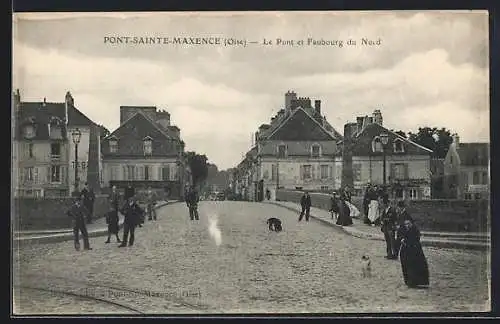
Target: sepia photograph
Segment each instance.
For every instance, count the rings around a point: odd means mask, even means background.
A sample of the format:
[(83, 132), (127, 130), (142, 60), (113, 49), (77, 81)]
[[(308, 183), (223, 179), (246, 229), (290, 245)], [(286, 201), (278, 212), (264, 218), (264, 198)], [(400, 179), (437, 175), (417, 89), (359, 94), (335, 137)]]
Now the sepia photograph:
[(489, 20), (487, 10), (450, 11), (334, 11), (13, 13), (12, 29), (11, 184), (11, 312), (12, 316), (65, 315), (97, 316), (106, 315), (329, 314), (408, 313), (491, 312), (491, 273)]

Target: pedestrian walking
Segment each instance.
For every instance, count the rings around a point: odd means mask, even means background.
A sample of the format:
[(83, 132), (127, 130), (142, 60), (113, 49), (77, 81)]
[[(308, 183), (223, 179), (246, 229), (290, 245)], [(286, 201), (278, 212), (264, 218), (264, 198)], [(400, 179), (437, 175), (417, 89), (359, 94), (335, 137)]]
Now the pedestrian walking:
[(268, 187), (266, 190), (266, 196), (267, 200), (270, 200), (271, 198), (271, 193)]
[(347, 204), (347, 197), (343, 194), (342, 194), (339, 200), (339, 215), (337, 219), (336, 224), (342, 226), (349, 226), (353, 224), (352, 219), (350, 215), (350, 209), (348, 205)]
[(368, 217), (369, 211), (369, 205), (371, 200), (370, 193), (371, 189), (371, 185), (370, 184), (366, 187), (363, 199), (363, 208), (364, 218), (363, 220), (364, 224), (370, 225), (372, 223), (371, 222)]
[(109, 197), (110, 211), (106, 215), (106, 222), (108, 226), (108, 237), (105, 243), (110, 243), (111, 235), (114, 234), (118, 243), (122, 243), (119, 237), (119, 217), (118, 213), (120, 201), (120, 197), (118, 192), (116, 186), (112, 186), (112, 191)]
[(137, 203), (133, 197), (130, 197), (126, 203), (121, 210), (121, 212), (124, 216), (124, 221), (123, 238), (121, 243), (118, 247), (123, 247), (127, 246), (127, 239), (128, 241), (128, 245), (131, 246), (134, 244), (135, 236), (135, 229), (140, 223), (140, 219), (144, 213), (144, 211)]
[(371, 188), (369, 192), (368, 199), (370, 200), (368, 214), (368, 218), (372, 226), (375, 226), (376, 224), (379, 220), (379, 206), (377, 190), (375, 188)]
[(401, 240), (400, 255), (400, 259), (403, 277), (405, 283), (409, 288), (425, 287), (429, 285), (429, 273), (428, 264), (420, 242), (420, 232), (413, 220), (405, 210), (404, 203), (397, 206), (400, 211), (400, 216), (404, 217), (403, 222), (398, 231), (398, 236)]
[(81, 250), (80, 249), (79, 235), (81, 231), (84, 244), (84, 250), (93, 250), (90, 247), (88, 233), (86, 225), (86, 219), (88, 214), (87, 210), (83, 204), (83, 196), (76, 197), (74, 202), (67, 212), (67, 215), (72, 218), (72, 224), (74, 236), (74, 246), (77, 251)]
[(80, 193), (83, 197), (83, 204), (87, 210), (88, 211), (87, 218), (87, 224), (91, 224), (93, 220), (93, 211), (94, 207), (95, 195), (93, 189), (89, 187), (87, 182), (85, 182), (84, 187)]
[(189, 214), (190, 220), (199, 220), (198, 208), (199, 196), (195, 188), (191, 188), (188, 193), (187, 196), (186, 202), (189, 210)]
[(329, 210), (334, 221), (337, 221), (338, 217), (339, 209), (339, 199), (336, 192), (333, 192), (330, 199), (330, 208)]
[(397, 219), (397, 213), (395, 209), (390, 206), (390, 202), (387, 195), (383, 197), (382, 202), (383, 209), (381, 215), (381, 230), (384, 234), (386, 245), (386, 259), (398, 259), (398, 250), (396, 241)]
[(306, 222), (310, 221), (309, 220), (310, 214), (311, 201), (311, 198), (308, 192), (309, 191), (305, 191), (301, 198), (301, 202), (300, 200), (302, 210), (301, 211), (298, 221), (300, 222), (303, 218), (305, 214)]
[(154, 191), (149, 187), (147, 193), (147, 198), (146, 196), (147, 202), (147, 208), (148, 220), (157, 220), (156, 212), (154, 208), (154, 207), (156, 203), (156, 195)]

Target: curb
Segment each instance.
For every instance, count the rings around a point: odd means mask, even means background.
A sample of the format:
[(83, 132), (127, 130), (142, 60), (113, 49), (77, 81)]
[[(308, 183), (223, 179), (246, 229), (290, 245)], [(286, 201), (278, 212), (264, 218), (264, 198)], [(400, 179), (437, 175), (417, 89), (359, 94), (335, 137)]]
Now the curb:
[[(36, 244), (55, 243), (67, 241), (70, 241), (74, 239), (73, 233), (68, 233), (66, 232), (61, 234), (61, 233), (49, 235), (43, 235), (23, 237), (15, 237), (13, 241), (17, 244)], [(107, 228), (101, 228), (88, 233), (90, 239), (91, 238), (105, 236), (108, 234)], [(157, 209), (166, 206), (166, 205), (175, 203), (178, 201), (172, 201), (170, 202), (166, 202), (162, 204), (154, 207)], [(119, 224), (119, 229), (123, 229), (123, 220), (121, 220)]]
[[(488, 251), (490, 248), (490, 244), (486, 244), (486, 242), (470, 241), (460, 241), (445, 239), (426, 239), (423, 235), (421, 242), (422, 246), (427, 246), (444, 248), (463, 249), (475, 250)], [(310, 217), (315, 220), (330, 226), (342, 229), (343, 232), (354, 237), (370, 240), (385, 241), (383, 235), (379, 235), (368, 233), (349, 227), (345, 227), (337, 225), (325, 220), (315, 216), (311, 212)], [(296, 212), (301, 212), (298, 209), (280, 204), (275, 202), (270, 201), (265, 203), (267, 203)]]

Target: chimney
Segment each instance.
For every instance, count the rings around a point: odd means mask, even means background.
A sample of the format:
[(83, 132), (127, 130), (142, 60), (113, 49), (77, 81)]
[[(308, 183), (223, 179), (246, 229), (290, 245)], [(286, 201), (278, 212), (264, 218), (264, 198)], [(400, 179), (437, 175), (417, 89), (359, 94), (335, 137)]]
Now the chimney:
[(376, 111), (375, 109), (372, 115), (373, 117), (373, 123), (377, 124), (381, 126), (383, 126), (383, 120), (381, 112), (378, 108)]
[(372, 117), (364, 116), (363, 119), (363, 123), (362, 127), (363, 129), (367, 127), (368, 125), (372, 123)]
[(290, 111), (292, 108), (291, 106), (292, 100), (296, 100), (297, 99), (297, 95), (294, 91), (290, 91), (289, 89), (285, 95), (285, 109), (286, 111)]
[(74, 106), (74, 100), (70, 92), (68, 90), (65, 96), (65, 122), (67, 126), (69, 121), (69, 116), (68, 112), (70, 108)]
[(157, 123), (163, 128), (167, 130), (170, 125), (170, 115), (167, 111), (161, 110), (156, 113), (156, 119)]
[(43, 100), (43, 104), (41, 105), (46, 106), (46, 97), (44, 97)]
[(357, 117), (356, 119), (357, 127), (357, 131), (360, 132), (361, 132), (361, 131), (363, 127), (363, 125), (364, 117)]
[(321, 100), (315, 100), (315, 106), (314, 104), (315, 108), (315, 111), (317, 115), (321, 116)]

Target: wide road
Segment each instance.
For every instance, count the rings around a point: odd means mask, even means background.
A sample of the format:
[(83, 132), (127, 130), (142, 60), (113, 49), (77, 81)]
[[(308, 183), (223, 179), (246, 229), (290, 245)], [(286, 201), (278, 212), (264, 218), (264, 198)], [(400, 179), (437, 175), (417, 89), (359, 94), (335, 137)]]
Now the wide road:
[[(116, 243), (104, 244), (105, 237), (91, 238), (92, 251), (75, 252), (72, 242), (66, 242), (23, 246), (14, 252), (14, 309), (15, 313), (101, 313), (175, 313), (318, 312), (482, 311), (488, 309), (487, 253), (424, 247), (430, 268), (431, 284), (430, 289), (408, 289), (403, 283), (399, 261), (384, 259), (386, 243), (352, 237), (337, 228), (314, 221), (298, 223), (296, 214), (282, 207), (261, 203), (223, 201), (200, 203), (200, 221), (189, 221), (185, 204), (177, 203), (160, 208), (158, 222), (148, 222), (136, 231), (136, 244), (132, 247), (118, 248)], [(373, 278), (361, 278), (360, 261), (362, 255), (368, 255), (372, 259)], [(265, 222), (268, 217), (278, 217), (283, 220), (284, 230), (280, 233), (269, 232)], [(210, 235), (210, 219), (216, 219), (221, 239), (218, 246), (216, 235)]]

